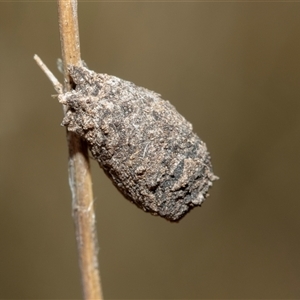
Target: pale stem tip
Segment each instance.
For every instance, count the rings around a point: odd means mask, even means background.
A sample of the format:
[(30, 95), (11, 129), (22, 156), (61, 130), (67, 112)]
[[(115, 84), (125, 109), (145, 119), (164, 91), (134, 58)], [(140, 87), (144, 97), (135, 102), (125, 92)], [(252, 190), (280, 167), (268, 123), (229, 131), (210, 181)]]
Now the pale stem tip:
[(35, 58), (34, 59), (52, 83), (54, 87), (54, 88), (60, 95), (63, 91), (63, 87), (61, 84), (54, 75), (49, 69), (43, 62), (38, 55), (35, 54), (33, 58)]

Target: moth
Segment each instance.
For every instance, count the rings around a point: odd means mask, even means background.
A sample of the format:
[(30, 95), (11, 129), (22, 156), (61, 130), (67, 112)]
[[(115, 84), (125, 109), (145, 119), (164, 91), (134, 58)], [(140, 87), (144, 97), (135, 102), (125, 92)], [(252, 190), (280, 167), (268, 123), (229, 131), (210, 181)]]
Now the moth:
[(194, 207), (200, 206), (208, 195), (208, 189), (218, 177), (213, 174), (210, 158), (206, 145), (193, 131), (192, 126), (175, 108), (169, 101), (163, 100), (159, 94), (142, 87), (137, 86), (133, 83), (110, 75), (97, 73), (85, 67), (69, 66), (69, 72), (76, 86), (74, 90), (58, 95), (58, 101), (68, 107), (62, 123), (68, 130), (77, 134), (87, 142), (92, 155), (120, 192), (129, 200), (145, 211), (154, 215), (158, 215), (170, 221), (178, 221)]

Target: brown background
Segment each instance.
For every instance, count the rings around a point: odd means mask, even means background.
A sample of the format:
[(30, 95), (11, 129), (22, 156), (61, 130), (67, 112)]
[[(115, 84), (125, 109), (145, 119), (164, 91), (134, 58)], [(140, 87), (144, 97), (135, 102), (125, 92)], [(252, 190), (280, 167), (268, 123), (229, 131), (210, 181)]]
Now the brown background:
[[(207, 144), (212, 157), (215, 173), (221, 178), (211, 190), (211, 195), (201, 208), (195, 209), (178, 224), (172, 224), (160, 218), (143, 213), (119, 194), (93, 160), (92, 164), (98, 235), (100, 247), (99, 257), (105, 298), (112, 299), (273, 298), (300, 298), (300, 222), (299, 143), (300, 121), (300, 3), (166, 3), (90, 3), (79, 3), (79, 19), (82, 56), (91, 69), (123, 78), (161, 93), (164, 99), (169, 99), (186, 118), (194, 124), (194, 129)], [(82, 298), (71, 210), (71, 202), (67, 176), (67, 153), (64, 128), (60, 127), (62, 108), (50, 95), (55, 93), (50, 83), (31, 58), (38, 53), (61, 81), (61, 76), (56, 68), (56, 60), (60, 55), (56, 2), (0, 2), (1, 117), (0, 122), (1, 149), (0, 254), (0, 299), (71, 299)]]

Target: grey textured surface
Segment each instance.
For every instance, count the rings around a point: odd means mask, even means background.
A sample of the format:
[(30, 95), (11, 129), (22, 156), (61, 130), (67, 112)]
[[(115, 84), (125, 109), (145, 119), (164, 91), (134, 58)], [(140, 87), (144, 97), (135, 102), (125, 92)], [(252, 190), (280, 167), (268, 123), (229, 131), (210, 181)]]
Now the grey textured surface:
[[(209, 190), (210, 196), (200, 208), (195, 208), (177, 224), (144, 213), (123, 198), (94, 160), (91, 161), (99, 246), (99, 258), (105, 299), (300, 299), (300, 220), (299, 216), (300, 130), (300, 54), (300, 12), (299, 3), (213, 3), (93, 2), (79, 1), (79, 21), (82, 56), (94, 70), (123, 78), (161, 93), (164, 100), (168, 99), (185, 118), (193, 124), (194, 130), (206, 144), (211, 155), (214, 173), (222, 178)], [(0, 299), (82, 299), (73, 220), (71, 214), (71, 195), (68, 183), (67, 164), (68, 153), (64, 128), (59, 126), (62, 119), (61, 103), (49, 96), (55, 93), (51, 84), (32, 59), (34, 53), (38, 54), (62, 83), (63, 79), (56, 67), (56, 59), (61, 56), (58, 31), (56, 2), (9, 2), (0, 3), (1, 126), (0, 211), (1, 258)]]
[(192, 130), (192, 125), (181, 116), (169, 102), (162, 99), (159, 94), (116, 77), (105, 74), (99, 74), (84, 67), (70, 66), (70, 73), (76, 85), (76, 89), (70, 92), (59, 95), (59, 101), (69, 107), (62, 124), (70, 131), (77, 133), (88, 142), (92, 155), (99, 163), (114, 184), (125, 197), (147, 212), (163, 217), (171, 221), (178, 221), (193, 207), (200, 206), (208, 194), (208, 190), (212, 183), (217, 177), (213, 174), (209, 154), (205, 144)]

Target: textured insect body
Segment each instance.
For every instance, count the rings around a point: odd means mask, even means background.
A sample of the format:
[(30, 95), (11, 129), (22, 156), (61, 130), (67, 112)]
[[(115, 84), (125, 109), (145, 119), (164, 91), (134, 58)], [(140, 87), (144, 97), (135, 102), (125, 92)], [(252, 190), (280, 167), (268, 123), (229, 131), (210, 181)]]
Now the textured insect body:
[(139, 87), (132, 83), (109, 75), (96, 73), (84, 67), (70, 66), (69, 71), (76, 86), (75, 90), (59, 95), (59, 101), (69, 107), (62, 123), (68, 130), (78, 134), (87, 141), (92, 154), (120, 192), (128, 199), (144, 210), (155, 215), (159, 215), (171, 221), (177, 221), (185, 215), (192, 207), (200, 205), (205, 199), (209, 188), (217, 177), (213, 175), (209, 154), (205, 145), (192, 130), (192, 125), (183, 118), (169, 102), (161, 99), (160, 95), (147, 89)]

